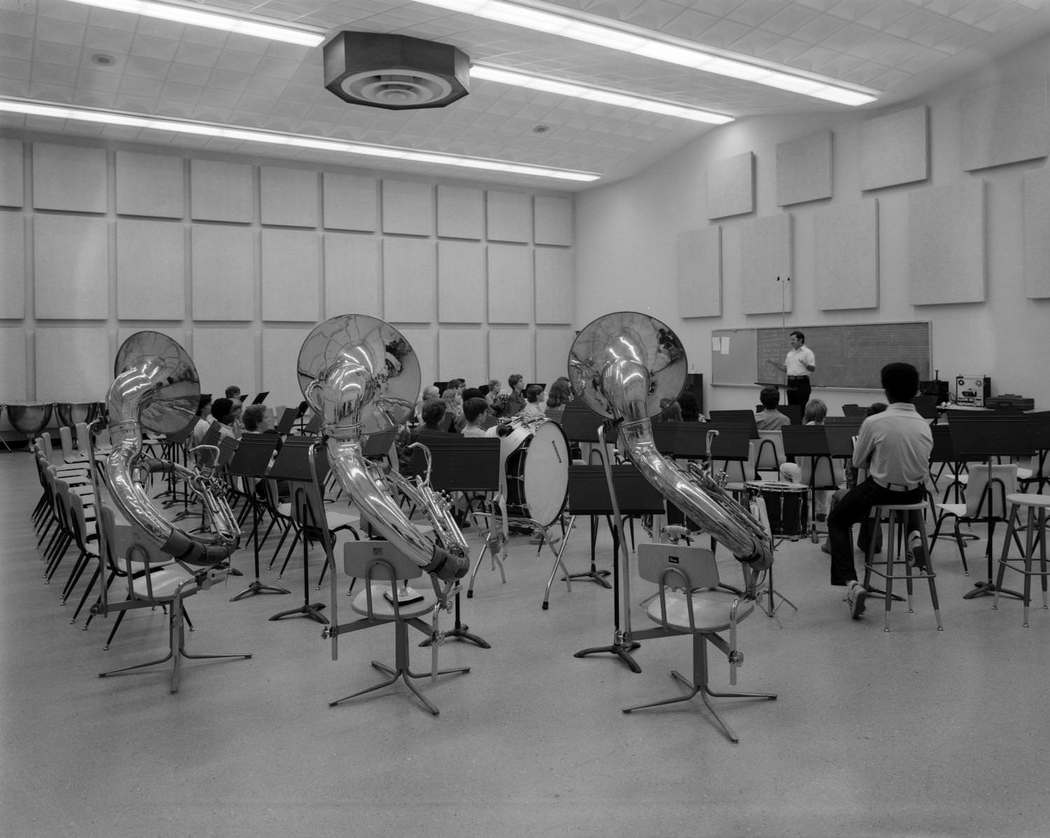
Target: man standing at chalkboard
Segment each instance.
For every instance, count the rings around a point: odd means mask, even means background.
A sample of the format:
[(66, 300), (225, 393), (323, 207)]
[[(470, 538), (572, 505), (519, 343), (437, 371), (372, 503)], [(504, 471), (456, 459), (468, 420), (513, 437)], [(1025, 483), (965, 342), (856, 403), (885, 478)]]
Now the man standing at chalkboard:
[(784, 364), (771, 360), (767, 362), (786, 373), (786, 381), (787, 403), (791, 405), (797, 404), (804, 410), (809, 400), (811, 391), (810, 375), (815, 369), (815, 356), (812, 350), (805, 345), (805, 336), (803, 332), (796, 330), (791, 332), (789, 336), (791, 348), (787, 353)]

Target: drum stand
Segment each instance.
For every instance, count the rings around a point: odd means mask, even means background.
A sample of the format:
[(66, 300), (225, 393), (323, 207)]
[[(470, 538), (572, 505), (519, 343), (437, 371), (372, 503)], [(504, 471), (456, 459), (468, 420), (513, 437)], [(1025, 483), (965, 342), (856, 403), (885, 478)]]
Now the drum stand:
[(774, 561), (766, 571), (766, 591), (756, 591), (756, 605), (770, 618), (776, 619), (776, 613), (780, 606), (786, 603), (797, 613), (799, 608), (789, 599), (774, 588), (773, 567), (775, 560), (776, 549), (785, 539), (771, 538), (771, 547), (774, 557)]
[(501, 512), (500, 519), (504, 525), (501, 529), (493, 526), (497, 517), (495, 512), (470, 513), (476, 520), (479, 515), (485, 518), (488, 524), (482, 547), (475, 561), (470, 577), (467, 593), (467, 598), (473, 598), (475, 581), (479, 569), (486, 552), (490, 554), (492, 562), (492, 570), (499, 569), (502, 583), (506, 584), (506, 576), (503, 562), (506, 557), (507, 527), (506, 501), (502, 494), (498, 494), (496, 500)]
[[(590, 581), (607, 589), (612, 587), (606, 579), (612, 571), (597, 568), (595, 561), (595, 554), (592, 549), (591, 563), (589, 571), (570, 573), (563, 560), (564, 553), (567, 547), (569, 535), (575, 524), (576, 514), (570, 514), (569, 520), (566, 531), (558, 550), (554, 550), (553, 542), (547, 534), (549, 527), (542, 528), (544, 543), (548, 543), (557, 558), (551, 570), (546, 586), (542, 609), (548, 611), (550, 592), (555, 578), (560, 567), (563, 574), (562, 579), (567, 582), (567, 590), (571, 593), (571, 581), (581, 579)], [(614, 529), (613, 537), (615, 545), (618, 536)]]

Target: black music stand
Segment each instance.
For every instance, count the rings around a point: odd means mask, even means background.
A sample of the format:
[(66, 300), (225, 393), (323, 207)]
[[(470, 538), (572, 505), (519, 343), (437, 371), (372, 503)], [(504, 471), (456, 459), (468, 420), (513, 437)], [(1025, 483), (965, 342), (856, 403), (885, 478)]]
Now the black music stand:
[(566, 404), (561, 423), (566, 438), (571, 442), (599, 443), (598, 430), (608, 419), (592, 410), (580, 398)]
[(1025, 457), (1034, 454), (1031, 425), (1021, 417), (1003, 417), (983, 418), (972, 421), (955, 419), (954, 424), (949, 424), (955, 457), (962, 462), (980, 461), (988, 467), (989, 479), (984, 490), (987, 496), (988, 506), (985, 522), (987, 526), (987, 544), (986, 549), (987, 581), (977, 582), (972, 590), (964, 594), (964, 599), (971, 599), (995, 594), (997, 590), (1001, 594), (1024, 600), (1022, 592), (997, 587), (993, 580), (994, 563), (992, 542), (995, 528), (992, 493), (996, 483), (1002, 493), (1003, 511), (1006, 512), (1005, 487), (999, 479), (991, 477), (992, 459), (999, 457)]
[(286, 610), (270, 616), (269, 621), (278, 621), (287, 617), (302, 616), (323, 624), (330, 622), (320, 612), (326, 606), (322, 603), (311, 603), (308, 570), (309, 541), (306, 530), (308, 526), (316, 531), (325, 550), (326, 561), (332, 561), (334, 574), (334, 548), (325, 517), (323, 490), (323, 481), (328, 471), (328, 464), (325, 450), (316, 439), (290, 439), (285, 442), (267, 476), (271, 479), (288, 481), (291, 489), (291, 504), (295, 511), (294, 518), (301, 522), (303, 554), (303, 604), (296, 608)]
[(298, 411), (294, 408), (285, 408), (275, 424), (275, 430), (279, 436), (284, 437), (289, 433), (295, 421), (298, 417)]
[[(625, 555), (624, 574), (630, 573), (626, 560), (627, 546), (624, 542), (622, 527), (622, 515), (664, 514), (663, 495), (644, 478), (635, 466), (629, 464), (610, 466), (606, 463), (598, 466), (570, 466), (569, 505), (573, 515), (615, 515), (617, 523), (613, 530), (613, 569), (614, 639), (612, 645), (586, 648), (575, 653), (574, 657), (581, 658), (598, 653), (608, 653), (615, 656), (633, 672), (640, 673), (641, 669), (630, 654), (641, 645), (631, 639), (629, 594), (624, 594), (627, 600), (624, 604), (624, 630), (621, 630), (621, 605), (620, 601), (621, 575), (619, 558), (621, 546)], [(560, 554), (548, 584), (548, 593), (559, 563), (564, 568)], [(629, 583), (625, 581), (624, 590), (629, 591)], [(608, 490), (611, 477), (612, 493)]]
[(231, 460), (226, 468), (229, 475), (241, 477), (245, 481), (246, 493), (252, 512), (253, 525), (252, 534), (254, 561), (254, 579), (246, 589), (231, 598), (231, 602), (261, 594), (287, 594), (291, 592), (286, 589), (263, 584), (260, 580), (260, 549), (259, 536), (258, 499), (257, 492), (258, 482), (266, 473), (278, 440), (277, 436), (270, 434), (246, 434), (239, 442)]
[[(810, 509), (815, 510), (815, 495), (817, 488), (829, 489), (833, 486), (816, 487), (816, 478), (819, 460), (826, 459), (834, 480), (833, 456), (830, 450), (826, 427), (822, 425), (798, 425), (781, 428), (785, 454), (790, 459), (801, 457), (811, 457), (810, 478), (808, 484)], [(811, 537), (816, 541), (815, 511), (811, 525)], [(852, 440), (849, 454), (852, 456)]]
[[(431, 453), (430, 483), (433, 489), (443, 492), (499, 492), (500, 442), (498, 438), (466, 438), (448, 433), (449, 439), (429, 438), (423, 443)], [(457, 584), (455, 598), (455, 622), (453, 628), (445, 633), (445, 638), (461, 640), (472, 643), (483, 649), (491, 648), (490, 644), (479, 636), (468, 631), (469, 626), (461, 622), (460, 586)], [(491, 550), (491, 527), (490, 534), (477, 558), (471, 577), (471, 593), (474, 576), (486, 550)], [(502, 573), (502, 564), (492, 551), (493, 560), (498, 562)], [(419, 646), (431, 645), (432, 640), (424, 640)]]
[(742, 428), (748, 432), (751, 439), (760, 439), (758, 431), (755, 413), (750, 410), (712, 410), (709, 415), (710, 423), (726, 428)]

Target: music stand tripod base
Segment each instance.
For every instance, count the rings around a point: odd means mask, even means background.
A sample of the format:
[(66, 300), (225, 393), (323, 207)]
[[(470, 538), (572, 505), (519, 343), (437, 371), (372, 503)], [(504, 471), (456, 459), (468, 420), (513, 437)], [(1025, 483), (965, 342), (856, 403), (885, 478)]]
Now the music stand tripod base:
[(321, 603), (311, 603), (307, 602), (297, 608), (291, 609), (277, 613), (268, 618), (269, 621), (279, 621), (286, 618), (296, 616), (301, 616), (315, 621), (321, 624), (329, 625), (329, 621), (320, 611), (325, 608), (325, 604)]
[(250, 596), (266, 594), (275, 595), (291, 594), (289, 590), (275, 586), (266, 585), (262, 583), (257, 579), (251, 582), (244, 590), (232, 597), (229, 601), (234, 602), (244, 599)]
[(614, 655), (632, 671), (636, 674), (640, 674), (642, 670), (633, 657), (631, 653), (640, 648), (640, 644), (627, 639), (617, 632), (613, 644), (607, 646), (586, 648), (574, 653), (574, 658), (583, 658), (594, 654), (605, 653)]

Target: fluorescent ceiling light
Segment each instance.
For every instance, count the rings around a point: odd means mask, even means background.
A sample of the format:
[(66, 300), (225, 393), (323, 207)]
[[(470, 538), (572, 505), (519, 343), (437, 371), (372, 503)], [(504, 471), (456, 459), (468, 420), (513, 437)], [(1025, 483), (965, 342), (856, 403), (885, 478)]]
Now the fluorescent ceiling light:
[(235, 126), (74, 107), (31, 100), (0, 98), (0, 111), (48, 118), (72, 120), (227, 139), (245, 142), (250, 142), (399, 160), (578, 182), (593, 182), (601, 177), (596, 173), (550, 168), (483, 158), (464, 157), (436, 152), (416, 151), (394, 147), (373, 145), (255, 129), (246, 129)]
[(733, 121), (733, 117), (703, 110), (680, 104), (630, 95), (598, 88), (564, 82), (544, 77), (520, 73), (497, 67), (481, 64), (474, 64), (469, 74), (473, 78), (553, 93), (558, 95), (576, 98), (712, 124), (723, 124)]
[(323, 33), (255, 19), (200, 10), (200, 8), (168, 3), (159, 3), (148, 0), (69, 0), (86, 5), (191, 25), (215, 29), (310, 47), (320, 46), (325, 37)]
[(569, 14), (561, 7), (534, 0), (525, 5), (497, 0), (415, 0), (421, 3), (547, 33), (687, 67), (847, 105), (861, 105), (875, 100), (878, 90), (843, 85), (832, 79), (807, 75), (781, 65), (766, 65), (748, 60), (738, 60), (725, 53), (705, 50), (685, 41), (649, 37), (645, 31), (624, 25), (606, 25), (608, 21), (581, 13)]

